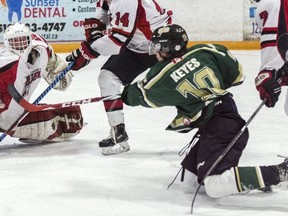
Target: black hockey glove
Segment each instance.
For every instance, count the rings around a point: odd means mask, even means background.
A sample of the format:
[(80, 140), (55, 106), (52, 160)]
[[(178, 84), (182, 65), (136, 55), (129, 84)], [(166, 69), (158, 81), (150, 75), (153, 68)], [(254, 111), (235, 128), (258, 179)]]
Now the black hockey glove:
[(280, 69), (279, 68), (277, 72), (276, 70), (276, 77), (277, 81), (278, 79), (282, 80), (280, 82), (281, 86), (287, 86), (288, 84), (288, 63), (285, 63)]
[(88, 42), (84, 41), (83, 43), (82, 41), (80, 48), (79, 48), (75, 50), (69, 55), (66, 57), (66, 61), (69, 62), (75, 62), (75, 63), (71, 69), (72, 70), (78, 70), (84, 67), (89, 64), (91, 60), (97, 58), (100, 54), (91, 48)]
[(274, 107), (278, 99), (281, 92), (281, 87), (279, 83), (274, 77), (273, 74), (274, 76), (275, 71), (261, 71), (258, 75), (255, 80), (256, 89), (259, 91), (260, 97), (263, 101), (265, 98), (265, 105), (268, 107)]

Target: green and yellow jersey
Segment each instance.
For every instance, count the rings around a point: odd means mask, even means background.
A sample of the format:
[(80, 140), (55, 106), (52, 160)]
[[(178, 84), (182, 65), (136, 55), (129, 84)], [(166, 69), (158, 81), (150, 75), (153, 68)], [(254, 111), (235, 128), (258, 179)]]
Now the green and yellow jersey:
[[(177, 115), (166, 129), (171, 130), (175, 130), (179, 132), (187, 132), (191, 130), (191, 125), (198, 127), (205, 124), (211, 117), (217, 97), (218, 98), (229, 93), (227, 89), (232, 86), (240, 84), (244, 81), (244, 76), (242, 72), (242, 66), (232, 54), (224, 46), (215, 44), (201, 44), (190, 47), (182, 57), (167, 61), (160, 62), (151, 68), (144, 79), (130, 85), (126, 86), (123, 92), (123, 98), (124, 102), (132, 106), (136, 106), (141, 105), (147, 107), (155, 108), (165, 106), (175, 106), (177, 109)], [(184, 124), (185, 121), (192, 122), (190, 126)]]

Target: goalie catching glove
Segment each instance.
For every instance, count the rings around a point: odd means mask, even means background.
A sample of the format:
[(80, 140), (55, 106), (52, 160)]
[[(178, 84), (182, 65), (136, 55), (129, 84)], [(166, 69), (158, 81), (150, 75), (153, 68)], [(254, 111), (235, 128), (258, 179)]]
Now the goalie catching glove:
[(87, 43), (89, 42), (84, 41), (83, 43), (82, 41), (80, 48), (79, 48), (75, 50), (69, 55), (66, 57), (66, 61), (70, 62), (74, 62), (74, 64), (71, 69), (74, 70), (78, 70), (84, 67), (90, 63), (92, 59), (93, 59), (97, 58), (100, 54), (91, 48), (91, 46)]
[(57, 109), (38, 112), (34, 112), (30, 113), (21, 121), (12, 135), (12, 137), (20, 138), (25, 139), (43, 141), (63, 141), (68, 140), (75, 136), (80, 132), (83, 127), (83, 119), (81, 111), (80, 106), (73, 106)]
[(274, 70), (270, 71), (268, 70), (264, 70), (259, 73), (255, 80), (256, 89), (259, 91), (260, 97), (262, 100), (266, 99), (265, 104), (267, 107), (274, 107), (278, 99), (281, 92), (281, 86), (279, 83), (276, 79), (277, 72)]
[[(51, 53), (46, 69), (46, 71), (44, 75), (44, 78), (49, 85), (53, 82), (58, 75), (68, 66), (67, 62), (64, 61), (60, 56), (56, 54), (51, 46), (49, 46), (49, 49)], [(71, 71), (65, 74), (65, 75), (53, 88), (60, 91), (64, 91), (68, 88), (72, 81), (72, 78), (73, 76)]]

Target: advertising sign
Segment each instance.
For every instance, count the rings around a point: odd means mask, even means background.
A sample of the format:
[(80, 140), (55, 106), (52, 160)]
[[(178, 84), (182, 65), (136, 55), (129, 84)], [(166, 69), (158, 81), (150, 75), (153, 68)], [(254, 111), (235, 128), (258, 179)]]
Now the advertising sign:
[(2, 35), (5, 30), (11, 23), (20, 22), (24, 23), (30, 27), (31, 31), (41, 34), (47, 41), (52, 42), (81, 41), (85, 39), (84, 35), (83, 20), (86, 18), (94, 17), (96, 10), (96, 0), (0, 0), (0, 42), (3, 42)]
[(255, 21), (255, 15), (258, 3), (253, 0), (245, 0), (244, 3), (244, 15), (243, 22), (244, 20), (243, 39), (246, 40), (258, 40), (260, 36), (261, 32)]

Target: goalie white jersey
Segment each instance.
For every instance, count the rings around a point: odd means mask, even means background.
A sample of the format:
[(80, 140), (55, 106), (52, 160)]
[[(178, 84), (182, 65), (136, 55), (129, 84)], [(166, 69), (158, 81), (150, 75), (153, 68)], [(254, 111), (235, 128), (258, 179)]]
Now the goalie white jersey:
[(9, 51), (4, 47), (0, 48), (0, 114), (0, 129), (8, 129), (23, 112), (23, 108), (18, 105), (11, 97), (9, 93), (7, 88), (9, 84), (13, 84), (16, 88), (23, 96), (25, 99), (29, 100), (39, 83), (41, 78), (44, 74), (48, 61), (49, 53), (48, 45), (44, 39), (40, 36), (36, 34), (32, 34), (32, 50), (29, 56), (28, 62), (24, 61), (21, 57)]
[(96, 18), (105, 23), (110, 31), (110, 34), (103, 37), (95, 41), (91, 46), (94, 49), (103, 56), (118, 54), (122, 46), (125, 44), (127, 48), (135, 52), (142, 53), (148, 53), (149, 41), (154, 30), (159, 27), (171, 23), (172, 11), (163, 8), (154, 0), (97, 0)]

